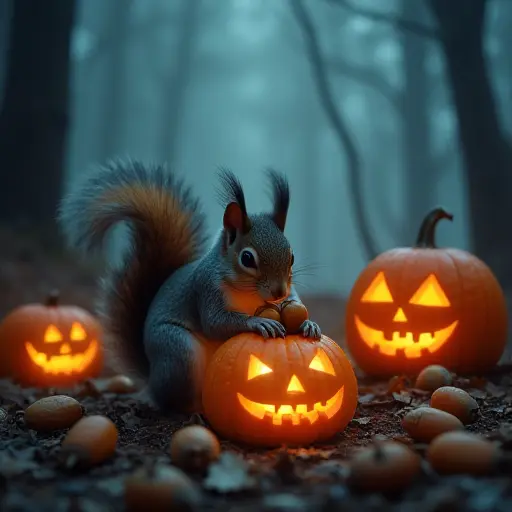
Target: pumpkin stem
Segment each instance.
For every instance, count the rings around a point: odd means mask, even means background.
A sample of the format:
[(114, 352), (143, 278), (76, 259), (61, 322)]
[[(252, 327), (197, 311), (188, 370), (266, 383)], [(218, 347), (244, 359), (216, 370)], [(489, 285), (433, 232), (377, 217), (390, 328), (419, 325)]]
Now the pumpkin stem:
[(59, 290), (55, 289), (49, 292), (46, 298), (45, 305), (49, 307), (54, 307), (58, 305), (60, 295)]
[(453, 215), (441, 207), (436, 207), (426, 215), (421, 225), (416, 242), (415, 247), (420, 248), (436, 248), (435, 241), (435, 230), (438, 222), (443, 219), (453, 220)]

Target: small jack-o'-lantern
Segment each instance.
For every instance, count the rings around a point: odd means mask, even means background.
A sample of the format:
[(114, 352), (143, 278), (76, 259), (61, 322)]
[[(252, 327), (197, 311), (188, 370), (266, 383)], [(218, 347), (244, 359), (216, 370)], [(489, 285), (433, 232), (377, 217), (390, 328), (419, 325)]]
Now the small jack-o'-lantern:
[(306, 339), (300, 335), (290, 335), (283, 339), (264, 340), (260, 335), (245, 332), (229, 340), (216, 351), (207, 369), (203, 391), (203, 403), (205, 415), (215, 430), (225, 437), (255, 445), (272, 446), (283, 444), (298, 445), (326, 439), (343, 430), (352, 418), (357, 405), (357, 383), (351, 364), (340, 347), (325, 335), (319, 340)]
[(500, 286), (490, 269), (479, 259), (463, 250), (448, 248), (436, 248), (434, 241), (435, 227), (440, 218), (452, 219), (452, 215), (438, 207), (430, 212), (422, 224), (415, 248), (395, 248), (378, 256), (362, 271), (353, 287), (346, 309), (346, 335), (348, 348), (362, 370), (372, 375), (413, 374), (432, 364), (440, 364), (454, 371), (465, 373), (486, 372), (498, 362), (505, 347), (507, 332), (507, 317), (505, 299)]
[(58, 293), (52, 291), (45, 304), (28, 304), (15, 309), (5, 318), (0, 326), (0, 346), (3, 356), (3, 374), (8, 375), (21, 384), (27, 386), (58, 387), (72, 385), (81, 380), (97, 375), (102, 368), (103, 360), (103, 352), (101, 342), (101, 331), (98, 321), (84, 309), (74, 306), (58, 305)]

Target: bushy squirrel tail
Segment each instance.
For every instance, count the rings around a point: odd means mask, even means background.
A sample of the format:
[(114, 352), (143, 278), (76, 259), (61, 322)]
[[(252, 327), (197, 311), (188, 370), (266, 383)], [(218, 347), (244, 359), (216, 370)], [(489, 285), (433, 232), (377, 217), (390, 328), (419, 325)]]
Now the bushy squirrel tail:
[(143, 343), (144, 323), (152, 300), (165, 280), (180, 267), (195, 260), (202, 254), (205, 241), (204, 218), (198, 201), (184, 183), (163, 166), (147, 166), (137, 161), (123, 161), (117, 160), (102, 166), (75, 183), (70, 192), (61, 202), (58, 219), (69, 245), (88, 253), (100, 248), (109, 229), (121, 221), (127, 221), (131, 236), (131, 243), (119, 268), (110, 267), (102, 281), (99, 311), (106, 333), (107, 348), (112, 349), (128, 368), (144, 378), (149, 374), (149, 366)]

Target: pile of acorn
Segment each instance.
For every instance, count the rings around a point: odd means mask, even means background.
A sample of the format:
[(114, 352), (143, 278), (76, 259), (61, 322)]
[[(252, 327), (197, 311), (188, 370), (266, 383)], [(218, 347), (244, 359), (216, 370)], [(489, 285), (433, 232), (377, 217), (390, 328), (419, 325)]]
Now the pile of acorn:
[[(432, 365), (425, 368), (416, 379), (415, 388), (432, 393), (429, 406), (420, 406), (406, 413), (401, 422), (403, 429), (417, 443), (426, 444), (426, 455), (427, 467), (441, 475), (460, 474), (479, 476), (489, 475), (501, 466), (508, 466), (506, 454), (499, 445), (480, 435), (467, 431), (465, 426), (471, 424), (478, 418), (479, 412), (478, 402), (463, 389), (453, 386), (453, 376), (444, 366)], [(410, 485), (426, 466), (418, 452), (400, 441), (386, 440), (377, 437), (372, 445), (362, 449), (355, 454), (351, 461), (350, 481), (353, 486), (365, 491), (384, 492), (400, 491)]]
[[(399, 441), (376, 438), (372, 444), (357, 451), (349, 461), (349, 476), (347, 482), (352, 488), (370, 492), (397, 492), (409, 486), (425, 468), (425, 464), (439, 474), (457, 474), (486, 475), (492, 473), (505, 459), (505, 454), (498, 445), (483, 437), (466, 431), (464, 427), (478, 417), (479, 405), (465, 390), (452, 386), (452, 374), (442, 366), (433, 365), (424, 369), (417, 378), (415, 388), (431, 392), (430, 406), (422, 406), (408, 412), (402, 419), (402, 426), (412, 439), (421, 443), (429, 443), (426, 453), (426, 464), (416, 450)], [(186, 504), (193, 507), (200, 502), (201, 493), (193, 475), (204, 474), (211, 463), (218, 459), (221, 451), (218, 439), (210, 430), (198, 424), (182, 428), (173, 434), (169, 446), (171, 464), (158, 463), (140, 468), (125, 478), (124, 500), (127, 510), (140, 510), (149, 502), (155, 511)], [(24, 419), (26, 426), (42, 433), (69, 428), (61, 444), (60, 459), (64, 466), (87, 468), (101, 463), (114, 455), (118, 440), (118, 429), (110, 419), (102, 415), (83, 416), (83, 408), (77, 400), (68, 396), (56, 395), (40, 399), (26, 409)], [(106, 383), (105, 390), (116, 394), (133, 392), (135, 388), (129, 377), (115, 376)]]

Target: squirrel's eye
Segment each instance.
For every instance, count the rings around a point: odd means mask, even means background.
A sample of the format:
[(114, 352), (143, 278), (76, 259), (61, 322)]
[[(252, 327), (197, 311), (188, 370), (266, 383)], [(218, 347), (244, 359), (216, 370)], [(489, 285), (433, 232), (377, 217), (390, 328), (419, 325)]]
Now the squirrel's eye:
[(241, 253), (240, 258), (240, 262), (243, 267), (255, 269), (257, 268), (257, 265), (254, 253), (248, 250), (243, 250)]
[(295, 260), (294, 257), (294, 253), (291, 254), (291, 259), (290, 266), (293, 266)]

